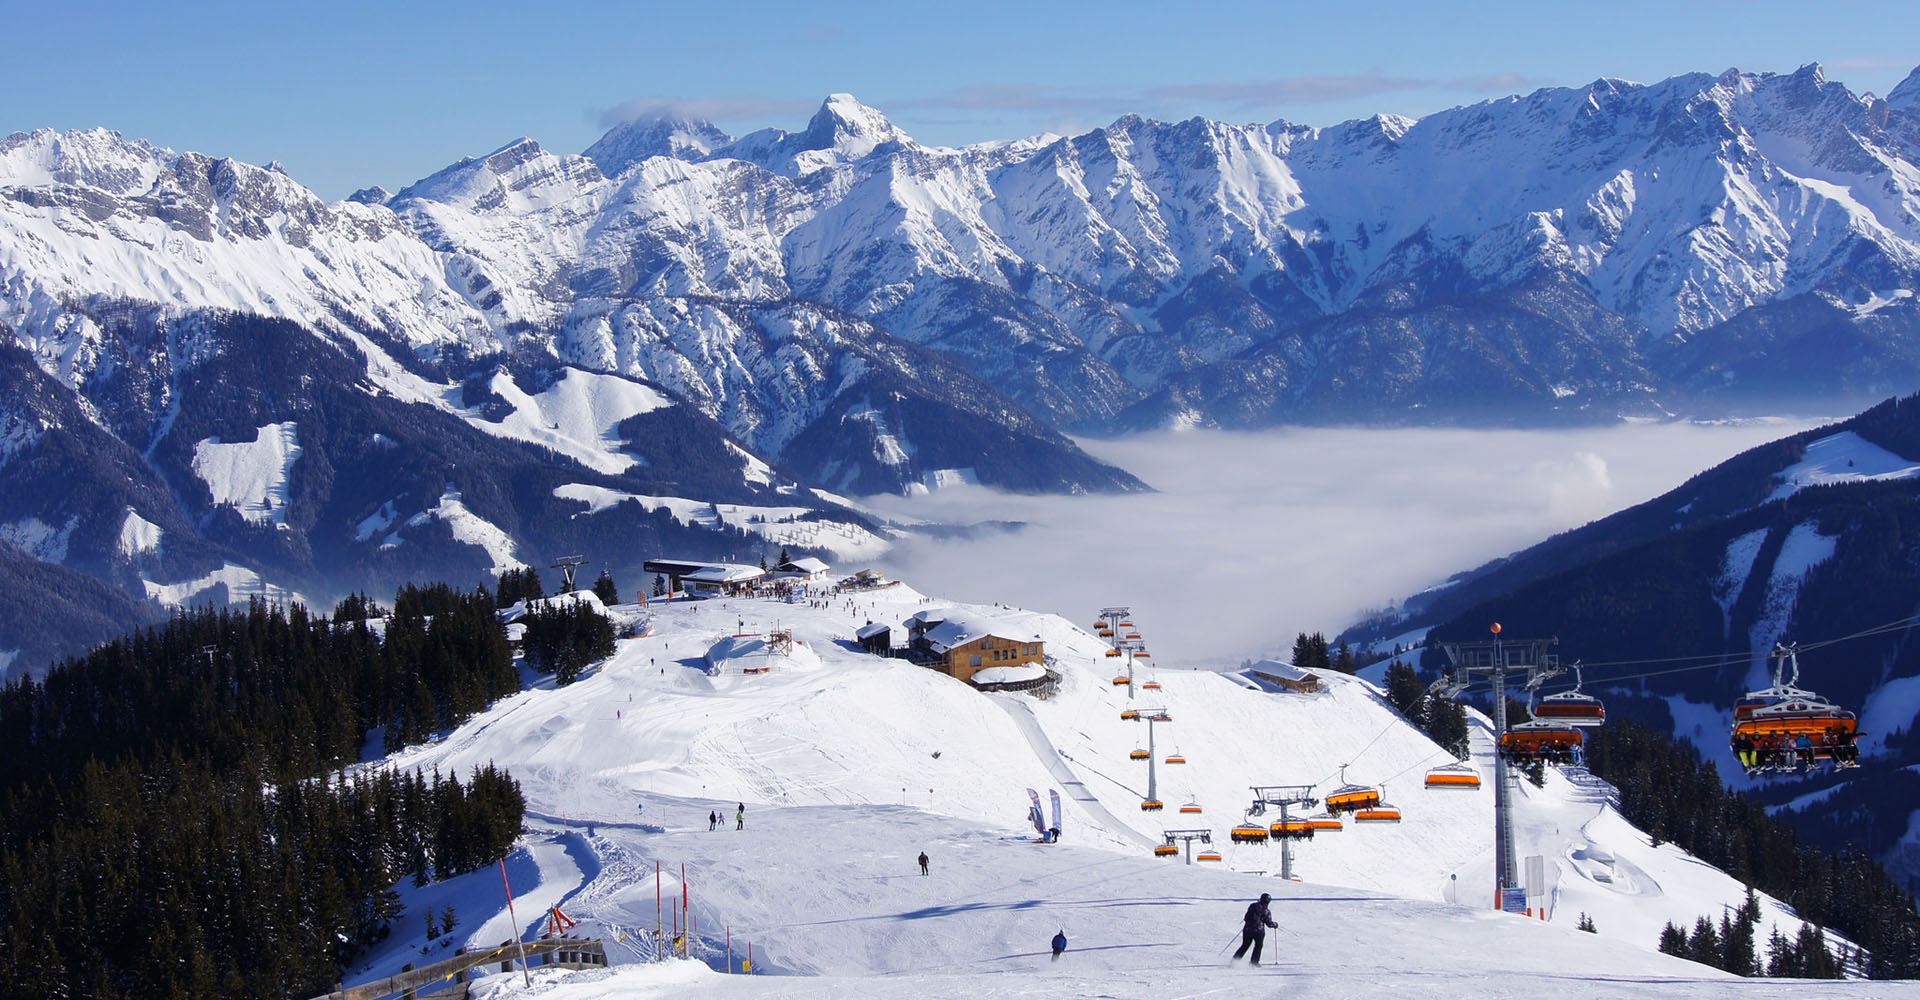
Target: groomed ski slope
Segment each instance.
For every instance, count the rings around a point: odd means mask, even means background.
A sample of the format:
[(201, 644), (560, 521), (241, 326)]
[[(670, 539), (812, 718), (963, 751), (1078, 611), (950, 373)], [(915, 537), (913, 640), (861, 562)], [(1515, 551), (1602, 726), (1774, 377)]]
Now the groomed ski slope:
[[(1360, 681), (1336, 676), (1321, 695), (1269, 694), (1236, 677), (1166, 668), (1151, 672), (1163, 689), (1137, 692), (1133, 707), (1168, 709), (1174, 722), (1155, 727), (1159, 757), (1177, 748), (1189, 764), (1160, 767), (1162, 813), (1139, 811), (1146, 766), (1127, 760), (1146, 726), (1118, 719), (1129, 702), (1102, 641), (1056, 616), (977, 605), (966, 610), (1042, 634), (1064, 682), (1054, 699), (984, 694), (922, 667), (863, 654), (850, 641), (857, 626), (944, 606), (900, 585), (828, 601), (828, 608), (741, 599), (654, 607), (649, 637), (621, 641), (615, 657), (569, 688), (522, 691), (433, 745), (398, 754), (390, 763), (461, 773), (488, 760), (507, 766), (528, 794), (528, 833), (508, 863), (520, 927), (531, 937), (554, 902), (608, 943), (615, 963), (635, 963), (656, 920), (655, 863), (663, 866), (662, 895), (676, 897), (683, 863), (703, 959), (721, 969), (730, 927), (738, 961), (751, 940), (759, 976), (725, 976), (690, 963), (617, 965), (612, 970), (539, 976), (530, 992), (517, 976), (487, 976), (480, 995), (578, 997), (1348, 996), (1387, 988), (1424, 996), (1848, 995), (1888, 995), (1881, 984), (1765, 984), (1733, 979), (1651, 950), (1664, 921), (1687, 923), (1742, 897), (1738, 883), (1667, 845), (1655, 848), (1602, 802), (1604, 789), (1560, 776), (1517, 793), (1519, 855), (1542, 854), (1555, 887), (1549, 922), (1490, 912), (1492, 791), (1427, 791), (1422, 777), (1446, 758)], [(1381, 784), (1403, 823), (1356, 825), (1297, 846), (1294, 883), (1278, 880), (1279, 847), (1229, 844), (1254, 784), (1336, 784), (1342, 762), (1351, 780)], [(410, 915), (350, 983), (507, 937), (499, 871), (495, 868), (419, 889), (402, 884)], [(717, 637), (787, 627), (823, 661), (819, 668), (748, 676), (704, 674), (701, 656)], [(1247, 901), (1265, 890), (1276, 897), (1268, 966), (1257, 972), (1224, 961)], [(1192, 866), (1147, 856), (1162, 828), (1210, 828), (1226, 863)], [(1025, 821), (1028, 788), (1061, 790), (1066, 810), (1062, 843), (1037, 846)], [(459, 931), (427, 945), (418, 913), (453, 904)], [(1046, 960), (1046, 940), (1063, 928), (1073, 943), (1059, 964)], [(1599, 936), (1572, 929), (1581, 911), (1595, 918)], [(926, 850), (933, 872), (922, 878), (912, 859)], [(733, 830), (736, 804), (746, 804), (745, 830)], [(1176, 812), (1189, 799), (1203, 804), (1201, 816)]]

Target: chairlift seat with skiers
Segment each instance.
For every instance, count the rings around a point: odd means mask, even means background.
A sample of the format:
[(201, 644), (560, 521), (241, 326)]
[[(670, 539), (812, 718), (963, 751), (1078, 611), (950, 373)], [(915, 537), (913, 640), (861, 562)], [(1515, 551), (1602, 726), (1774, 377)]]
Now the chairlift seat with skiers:
[(1266, 826), (1245, 823), (1233, 828), (1230, 832), (1230, 839), (1237, 843), (1266, 843), (1269, 837), (1269, 831)]
[(1345, 812), (1352, 812), (1377, 805), (1381, 801), (1382, 793), (1378, 787), (1350, 783), (1346, 783), (1345, 775), (1346, 765), (1341, 766), (1341, 780), (1343, 784), (1325, 797), (1325, 806), (1328, 812), (1336, 815)]
[(1150, 752), (1143, 748), (1136, 748), (1129, 753), (1129, 759), (1135, 761), (1148, 761), (1152, 756)]
[(1311, 839), (1316, 832), (1308, 819), (1290, 819), (1273, 822), (1269, 828), (1270, 836), (1277, 839)]
[(1180, 848), (1176, 846), (1163, 844), (1153, 847), (1153, 854), (1157, 857), (1174, 857), (1178, 856), (1180, 852)]
[(1772, 655), (1772, 687), (1748, 693), (1736, 706), (1730, 742), (1737, 759), (1750, 775), (1811, 770), (1824, 763), (1841, 768), (1858, 766), (1858, 722), (1854, 713), (1841, 708), (1817, 693), (1798, 687), (1797, 646), (1777, 644)]
[(1160, 811), (1164, 808), (1164, 803), (1156, 799), (1146, 799), (1141, 802), (1140, 807), (1143, 811), (1149, 812)]

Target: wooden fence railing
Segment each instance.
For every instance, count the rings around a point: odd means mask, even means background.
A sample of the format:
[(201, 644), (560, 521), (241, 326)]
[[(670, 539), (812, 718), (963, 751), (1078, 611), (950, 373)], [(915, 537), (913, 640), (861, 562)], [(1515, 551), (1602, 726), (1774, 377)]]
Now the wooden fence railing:
[[(521, 953), (521, 945), (508, 941), (494, 948), (475, 951), (463, 951), (452, 958), (416, 969), (408, 968), (398, 974), (319, 996), (312, 1000), (373, 1000), (393, 994), (405, 994), (411, 999), (421, 987), (452, 980), (455, 993), (462, 992), (473, 967), (499, 962), (501, 972), (510, 972)], [(523, 944), (528, 964), (536, 967), (552, 965), (576, 969), (608, 965), (604, 947), (601, 940), (569, 937), (544, 937)]]

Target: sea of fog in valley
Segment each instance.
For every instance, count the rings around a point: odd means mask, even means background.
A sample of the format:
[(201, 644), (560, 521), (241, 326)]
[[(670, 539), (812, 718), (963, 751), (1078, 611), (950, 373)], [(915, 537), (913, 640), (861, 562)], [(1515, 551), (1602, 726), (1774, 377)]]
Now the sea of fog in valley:
[(928, 594), (1058, 612), (1086, 626), (1104, 605), (1129, 605), (1158, 665), (1220, 666), (1286, 650), (1298, 631), (1336, 633), (1364, 613), (1445, 581), (1451, 575), (1663, 493), (1742, 450), (1826, 421), (1784, 417), (1735, 422), (1639, 424), (1584, 429), (1522, 430), (1289, 428), (1262, 432), (1183, 430), (1079, 442), (1090, 454), (1138, 474), (1159, 492), (1126, 496), (1025, 496), (965, 485), (915, 497), (874, 497), (865, 501), (886, 514), (950, 523), (1023, 521), (1019, 531), (976, 531), (966, 538), (904, 540), (879, 566)]

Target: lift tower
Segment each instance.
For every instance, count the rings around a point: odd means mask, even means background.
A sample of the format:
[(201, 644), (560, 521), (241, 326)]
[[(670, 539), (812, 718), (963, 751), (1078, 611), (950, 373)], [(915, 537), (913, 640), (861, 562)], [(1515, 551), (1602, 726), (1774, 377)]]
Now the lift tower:
[[(1282, 825), (1289, 822), (1288, 808), (1292, 805), (1299, 805), (1309, 809), (1319, 804), (1313, 793), (1315, 789), (1313, 785), (1296, 785), (1292, 786), (1251, 786), (1254, 795), (1252, 804), (1248, 812), (1250, 816), (1263, 815), (1267, 806), (1279, 807)], [(1292, 836), (1280, 836), (1282, 852), (1281, 878), (1292, 881)]]
[(1176, 841), (1180, 841), (1182, 846), (1186, 864), (1191, 865), (1193, 860), (1191, 849), (1191, 843), (1196, 840), (1204, 844), (1212, 844), (1210, 829), (1172, 829), (1163, 831), (1165, 845), (1174, 846)]
[(1474, 674), (1484, 674), (1491, 678), (1493, 703), (1495, 752), (1494, 757), (1496, 881), (1495, 908), (1503, 910), (1507, 893), (1520, 887), (1514, 856), (1508, 766), (1500, 745), (1507, 732), (1506, 689), (1508, 674), (1525, 673), (1523, 688), (1531, 692), (1546, 680), (1563, 672), (1556, 655), (1546, 652), (1558, 639), (1501, 639), (1502, 626), (1496, 622), (1490, 626), (1491, 640), (1440, 643), (1451, 663), (1447, 671), (1428, 688), (1431, 695), (1454, 700), (1472, 683)]
[(1130, 710), (1121, 714), (1124, 721), (1145, 721), (1148, 725), (1148, 753), (1149, 781), (1145, 799), (1142, 804), (1142, 809), (1148, 811), (1158, 810), (1161, 806), (1157, 791), (1157, 763), (1153, 729), (1155, 723), (1172, 722), (1171, 717), (1164, 708), (1144, 708), (1136, 710)]
[(551, 567), (562, 570), (564, 581), (564, 593), (572, 593), (576, 590), (575, 575), (575, 569), (586, 562), (585, 558), (577, 554), (560, 557)]

